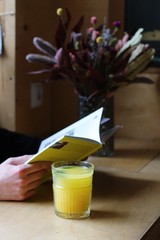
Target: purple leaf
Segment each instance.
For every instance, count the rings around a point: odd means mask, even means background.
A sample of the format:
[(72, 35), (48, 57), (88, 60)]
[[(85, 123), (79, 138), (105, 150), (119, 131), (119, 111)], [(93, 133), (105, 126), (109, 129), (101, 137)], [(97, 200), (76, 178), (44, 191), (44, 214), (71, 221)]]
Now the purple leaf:
[(59, 23), (55, 34), (55, 38), (56, 46), (58, 49), (64, 46), (65, 41), (67, 34), (68, 27), (71, 19), (71, 17), (70, 13), (66, 7), (65, 11), (66, 10), (67, 19), (65, 23), (64, 23), (62, 18), (61, 17), (60, 15), (59, 19)]
[(71, 32), (79, 33), (81, 29), (84, 22), (84, 16), (82, 15), (78, 21), (72, 29)]

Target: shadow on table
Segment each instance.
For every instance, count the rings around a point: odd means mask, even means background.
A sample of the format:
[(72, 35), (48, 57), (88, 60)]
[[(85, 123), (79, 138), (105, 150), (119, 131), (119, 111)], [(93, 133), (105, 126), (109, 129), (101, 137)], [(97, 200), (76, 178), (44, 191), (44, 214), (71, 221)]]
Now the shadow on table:
[(111, 218), (114, 219), (114, 218), (118, 219), (116, 218), (121, 218), (121, 219), (126, 217), (127, 213), (123, 212), (122, 214), (122, 212), (118, 212), (118, 210), (114, 211), (109, 211), (97, 210), (93, 210), (92, 209), (90, 218), (93, 219), (105, 219), (109, 218), (107, 219)]
[(47, 202), (45, 203), (50, 202), (54, 203), (53, 202), (53, 198), (52, 183), (51, 181), (47, 181), (49, 182), (45, 182), (41, 184), (37, 190), (36, 194), (32, 197), (29, 199), (28, 200), (29, 203), (31, 201), (32, 203), (37, 202), (35, 203), (40, 202), (44, 202), (42, 203)]
[(140, 192), (142, 193), (144, 191), (151, 186), (151, 185), (155, 183), (151, 180), (136, 177), (137, 175), (133, 173), (131, 173), (126, 176), (119, 176), (118, 174), (106, 173), (102, 171), (98, 171), (96, 170), (94, 174), (93, 183), (93, 197), (95, 200), (100, 198), (103, 199), (109, 199), (121, 201), (131, 198), (132, 198)]

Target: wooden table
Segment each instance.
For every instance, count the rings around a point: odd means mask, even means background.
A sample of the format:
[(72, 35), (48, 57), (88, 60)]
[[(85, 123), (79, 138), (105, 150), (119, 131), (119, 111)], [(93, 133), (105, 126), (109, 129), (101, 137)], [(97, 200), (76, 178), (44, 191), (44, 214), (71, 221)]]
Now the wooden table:
[(123, 140), (118, 143), (116, 153), (113, 158), (104, 158), (90, 157), (89, 160), (95, 164), (95, 170), (93, 186), (93, 194), (91, 208), (92, 212), (89, 218), (81, 220), (68, 220), (57, 217), (54, 213), (54, 207), (51, 183), (45, 183), (39, 188), (36, 195), (27, 201), (23, 202), (0, 202), (0, 239), (3, 240), (68, 240), (80, 240), (84, 239), (89, 240), (144, 240), (160, 240), (160, 234), (160, 152), (159, 143), (149, 145), (131, 141), (123, 142)]

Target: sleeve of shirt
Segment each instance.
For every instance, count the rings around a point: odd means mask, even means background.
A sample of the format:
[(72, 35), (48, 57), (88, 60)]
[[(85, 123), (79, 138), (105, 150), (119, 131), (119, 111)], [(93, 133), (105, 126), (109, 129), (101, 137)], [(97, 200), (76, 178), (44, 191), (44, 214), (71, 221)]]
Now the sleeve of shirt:
[(35, 154), (38, 150), (39, 147), (42, 140), (42, 138), (34, 137), (23, 134), (22, 134), (7, 130), (7, 129), (0, 128), (0, 163), (1, 163), (5, 160), (10, 157), (14, 157), (23, 155), (28, 154)]

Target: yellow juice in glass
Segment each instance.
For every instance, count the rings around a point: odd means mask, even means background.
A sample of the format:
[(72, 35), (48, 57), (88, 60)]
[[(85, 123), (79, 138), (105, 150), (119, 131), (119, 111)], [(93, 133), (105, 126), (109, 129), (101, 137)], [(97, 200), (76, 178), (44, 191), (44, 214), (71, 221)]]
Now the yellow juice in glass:
[(64, 163), (59, 162), (52, 165), (53, 183), (54, 199), (55, 211), (58, 216), (66, 218), (74, 218), (76, 219), (88, 217), (90, 214), (90, 205), (92, 190), (93, 165), (88, 162)]

